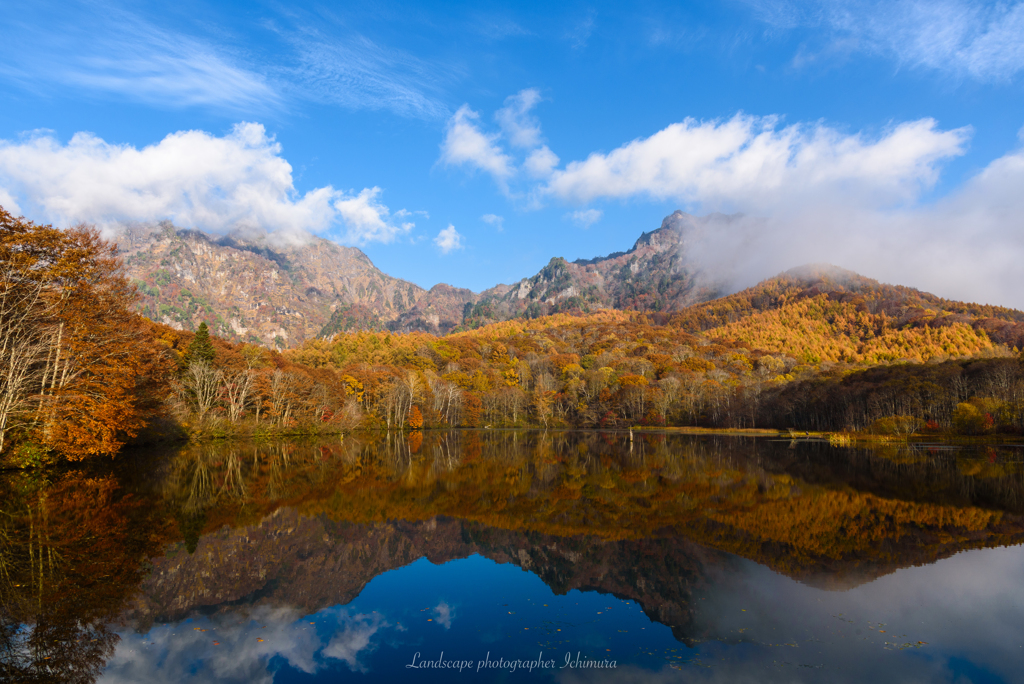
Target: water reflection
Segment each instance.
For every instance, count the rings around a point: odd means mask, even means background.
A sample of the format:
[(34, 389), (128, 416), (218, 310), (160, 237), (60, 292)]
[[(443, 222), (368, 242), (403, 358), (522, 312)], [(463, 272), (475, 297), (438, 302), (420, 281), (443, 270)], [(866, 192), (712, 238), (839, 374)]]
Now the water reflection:
[[(903, 620), (891, 672), (926, 674), (925, 661), (947, 674), (957, 659), (998, 673), (1014, 650), (987, 631), (1020, 632), (1018, 600), (999, 594), (1020, 585), (1018, 549), (979, 551), (916, 569), (966, 549), (1021, 543), (1022, 467), (1012, 448), (839, 450), (822, 443), (644, 434), (480, 431), (347, 437), (327, 442), (198, 445), (161, 459), (142, 454), (121, 472), (71, 471), (42, 480), (23, 475), (4, 479), (0, 566), (3, 626), (0, 662), (10, 680), (94, 681), (106, 665), (103, 681), (180, 680), (190, 673), (219, 681), (272, 681), (277, 671), (293, 676), (374, 678), (425, 645), (449, 650), (495, 642), (525, 657), (535, 646), (619, 654), (621, 666), (612, 673), (548, 672), (565, 680), (586, 676), (628, 677), (632, 666), (670, 678), (679, 668), (693, 676), (714, 661), (712, 678), (776, 668), (756, 681), (792, 678), (774, 671), (824, 669), (853, 681), (880, 673), (854, 665), (889, 624)], [(504, 608), (492, 598), (504, 591), (523, 617), (540, 596), (567, 626), (551, 628), (540, 613), (518, 631), (487, 631)], [(957, 655), (934, 655), (967, 625), (979, 644), (961, 639)], [(487, 590), (470, 602), (471, 585), (483, 583)], [(779, 648), (799, 649), (800, 658), (778, 655)], [(873, 642), (854, 633), (871, 625)]]

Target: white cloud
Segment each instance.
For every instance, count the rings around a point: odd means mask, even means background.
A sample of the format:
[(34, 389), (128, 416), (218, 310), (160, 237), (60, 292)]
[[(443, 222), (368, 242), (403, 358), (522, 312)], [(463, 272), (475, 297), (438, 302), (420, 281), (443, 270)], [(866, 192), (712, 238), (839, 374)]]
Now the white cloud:
[(601, 219), (603, 211), (595, 209), (587, 209), (585, 210), (578, 210), (566, 215), (575, 223), (582, 228), (586, 229)]
[(550, 176), (559, 162), (559, 157), (555, 154), (545, 145), (544, 145), (531, 152), (524, 162), (524, 168), (531, 177), (543, 179)]
[[(934, 186), (944, 162), (965, 152), (971, 129), (942, 130), (931, 118), (902, 123), (877, 134), (844, 133), (821, 123), (781, 126), (777, 118), (738, 114), (729, 120), (705, 122), (687, 120), (606, 153), (595, 153), (555, 171), (538, 195), (572, 202), (644, 198), (676, 201), (696, 212), (742, 212), (740, 216), (714, 215), (689, 227), (682, 248), (688, 262), (736, 290), (806, 262), (830, 262), (885, 281), (911, 285), (951, 298), (1024, 307), (1019, 284), (1020, 265), (1024, 259), (1024, 149), (1000, 157), (964, 186), (937, 202), (921, 203), (922, 192)], [(566, 216), (582, 226), (597, 215), (581, 210)]]
[(13, 200), (36, 219), (66, 225), (84, 221), (109, 229), (123, 222), (150, 222), (169, 219), (182, 226), (219, 233), (239, 227), (256, 227), (293, 235), (328, 231), (341, 222), (347, 227), (346, 239), (356, 243), (390, 240), (413, 227), (411, 223), (393, 224), (386, 207), (379, 202), (380, 188), (369, 188), (351, 197), (327, 185), (300, 195), (294, 188), (291, 165), (281, 156), (281, 147), (258, 123), (240, 123), (222, 138), (202, 131), (182, 131), (168, 135), (158, 143), (142, 148), (109, 143), (90, 133), (78, 133), (65, 145), (46, 133), (17, 142), (0, 140), (0, 199)]
[(504, 106), (496, 112), (495, 117), (511, 145), (517, 147), (531, 149), (537, 147), (541, 144), (541, 134), (540, 125), (536, 118), (530, 115), (530, 110), (542, 99), (537, 89), (530, 88), (508, 97), (505, 101)]
[(887, 56), (902, 65), (937, 70), (960, 77), (966, 76), (983, 81), (1006, 81), (1024, 69), (1024, 2), (979, 3), (962, 0), (892, 0), (878, 1), (822, 0), (812, 3), (799, 3), (776, 0), (748, 0), (758, 18), (779, 29), (787, 30), (803, 26), (814, 29), (826, 42), (826, 51), (836, 44), (842, 44), (844, 51), (854, 50)]
[(503, 232), (504, 228), (503, 229), (504, 218), (494, 214), (485, 214), (480, 218), (486, 223), (495, 227), (498, 232)]
[[(258, 38), (245, 40), (208, 21), (151, 14), (141, 5), (130, 11), (105, 2), (101, 11), (90, 1), (61, 2), (9, 0), (9, 20), (0, 26), (0, 77), (29, 91), (72, 90), (80, 94), (141, 102), (159, 109), (201, 107), (247, 115), (282, 110), (297, 99), (325, 103), (352, 109), (388, 110), (401, 116), (438, 120), (451, 115), (441, 94), (445, 86), (463, 72), (457, 64), (423, 60), (403, 50), (377, 43), (354, 31), (329, 12), (294, 7), (265, 15)], [(276, 38), (284, 44), (268, 49)]]
[[(479, 115), (464, 104), (450, 120), (442, 146), (441, 161), (447, 165), (467, 165), (491, 174), (503, 193), (510, 194), (509, 185), (522, 169), (533, 179), (549, 177), (560, 160), (543, 142), (539, 121), (530, 112), (541, 99), (539, 91), (530, 87), (506, 98), (504, 106), (494, 114), (501, 133), (484, 133), (479, 124)], [(515, 156), (505, 149), (503, 141), (518, 151)]]
[(778, 118), (738, 114), (728, 121), (698, 122), (692, 119), (671, 125), (648, 138), (634, 140), (606, 154), (593, 153), (584, 161), (570, 162), (564, 170), (555, 171), (546, 189), (549, 193), (565, 200), (587, 202), (600, 197), (621, 198), (644, 196), (727, 208), (766, 209), (799, 197), (816, 203), (835, 195), (881, 205), (907, 201), (936, 180), (940, 161), (963, 153), (970, 129), (939, 131), (934, 120), (927, 119), (901, 124), (874, 141), (859, 135), (845, 135), (822, 124), (778, 127)]
[(798, 265), (819, 262), (832, 263), (886, 282), (908, 285), (952, 299), (1024, 308), (1024, 293), (1020, 288), (1020, 264), (1024, 262), (1024, 198), (1019, 189), (1024, 186), (1024, 150), (1018, 150), (997, 159), (957, 191), (933, 204), (888, 208), (835, 197), (821, 203), (798, 199), (778, 203), (772, 210), (755, 215), (714, 215), (695, 221), (685, 229), (681, 253), (693, 268), (699, 268), (734, 290), (746, 287)]
[[(410, 231), (416, 225), (411, 222), (404, 222), (397, 225), (390, 220), (388, 207), (379, 202), (378, 198), (382, 191), (378, 186), (361, 190), (356, 196), (336, 200), (333, 205), (339, 216), (344, 222), (348, 229), (346, 241), (361, 244), (369, 242), (391, 243), (397, 235)], [(409, 212), (402, 210), (395, 213), (397, 217), (407, 216)]]
[(452, 251), (463, 247), (463, 236), (459, 234), (451, 223), (447, 228), (441, 230), (433, 241), (444, 254), (448, 254)]
[(498, 135), (491, 135), (483, 133), (477, 124), (480, 115), (472, 110), (464, 104), (449, 121), (442, 147), (441, 161), (447, 165), (465, 165), (482, 170), (492, 175), (503, 191), (507, 189), (508, 180), (513, 173), (513, 159), (503, 152), (497, 142)]
[(4, 189), (0, 186), (0, 207), (2, 207), (12, 215), (15, 216), (20, 216), (22, 213), (20, 206), (14, 198)]

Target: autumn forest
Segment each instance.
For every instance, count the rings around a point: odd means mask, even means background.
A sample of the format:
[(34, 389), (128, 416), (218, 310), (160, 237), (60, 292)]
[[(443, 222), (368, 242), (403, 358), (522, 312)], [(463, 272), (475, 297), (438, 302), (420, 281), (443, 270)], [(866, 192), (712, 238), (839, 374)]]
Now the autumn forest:
[(66, 230), (35, 224), (0, 211), (0, 450), (8, 467), (116, 454), (127, 444), (152, 441), (351, 431), (478, 427), (607, 428), (658, 427), (753, 428), (845, 434), (978, 436), (993, 433), (1020, 434), (1024, 427), (1024, 373), (1019, 348), (1024, 345), (1024, 311), (944, 300), (909, 288), (886, 285), (831, 266), (797, 268), (742, 292), (672, 312), (604, 309), (487, 322), (443, 336), (422, 332), (355, 331), (309, 340), (284, 352), (218, 338), (203, 323), (196, 332), (174, 329), (137, 314), (138, 288), (124, 273), (116, 246), (85, 225)]

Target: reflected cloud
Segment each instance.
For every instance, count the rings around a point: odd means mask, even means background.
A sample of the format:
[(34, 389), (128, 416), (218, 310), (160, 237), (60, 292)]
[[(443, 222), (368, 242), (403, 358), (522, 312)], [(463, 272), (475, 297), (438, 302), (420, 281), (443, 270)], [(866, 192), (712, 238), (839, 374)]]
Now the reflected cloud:
[(273, 682), (275, 675), (270, 668), (271, 660), (278, 658), (294, 669), (307, 674), (313, 674), (328, 667), (327, 659), (342, 661), (353, 671), (366, 673), (368, 669), (361, 659), (376, 649), (379, 641), (374, 639), (377, 634), (394, 626), (378, 614), (363, 614), (340, 607), (329, 608), (307, 616), (295, 608), (259, 606), (246, 614), (231, 613), (221, 614), (209, 619), (187, 620), (176, 624), (155, 626), (145, 635), (132, 631), (122, 632), (120, 644), (99, 681), (105, 684), (148, 682)]
[(455, 616), (454, 610), (444, 601), (441, 601), (432, 611), (436, 623), (442, 626), (446, 630), (451, 628), (452, 621)]
[(360, 654), (372, 652), (377, 646), (372, 640), (373, 636), (380, 630), (391, 626), (388, 622), (383, 620), (379, 614), (374, 613), (370, 615), (361, 614), (351, 615), (345, 615), (342, 621), (342, 629), (335, 635), (321, 653), (326, 657), (342, 660), (354, 671), (367, 672), (366, 666), (359, 661)]

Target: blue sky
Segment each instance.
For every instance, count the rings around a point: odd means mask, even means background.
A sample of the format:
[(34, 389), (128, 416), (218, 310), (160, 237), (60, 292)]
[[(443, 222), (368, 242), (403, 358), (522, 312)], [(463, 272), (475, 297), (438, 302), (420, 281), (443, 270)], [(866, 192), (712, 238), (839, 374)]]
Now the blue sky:
[(477, 290), (532, 275), (552, 257), (585, 258), (625, 249), (672, 211), (743, 213), (744, 219), (712, 226), (682, 247), (691, 263), (716, 270), (739, 287), (808, 261), (829, 261), (887, 281), (911, 285), (951, 297), (1024, 307), (1024, 197), (1022, 70), (1024, 66), (1024, 3), (893, 2), (549, 3), (169, 3), (43, 2), (9, 2), (0, 29), (0, 203), (32, 219), (62, 225), (85, 220), (114, 231), (119, 222), (169, 220), (216, 233), (254, 224), (290, 240), (308, 231), (361, 247), (384, 271), (428, 287), (440, 281)]

